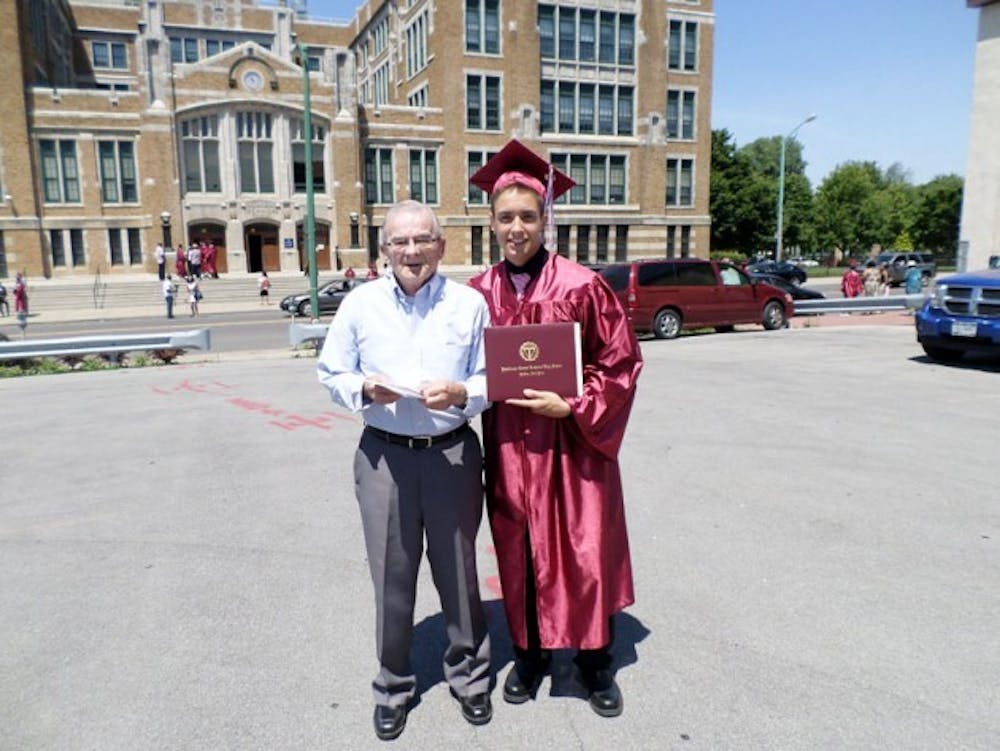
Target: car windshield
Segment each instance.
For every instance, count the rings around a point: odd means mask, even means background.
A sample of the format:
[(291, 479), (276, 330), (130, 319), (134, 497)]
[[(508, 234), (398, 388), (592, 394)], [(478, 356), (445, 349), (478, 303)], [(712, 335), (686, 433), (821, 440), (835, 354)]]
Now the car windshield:
[(874, 259), (877, 264), (886, 263), (890, 263), (897, 254), (893, 253), (881, 253)]

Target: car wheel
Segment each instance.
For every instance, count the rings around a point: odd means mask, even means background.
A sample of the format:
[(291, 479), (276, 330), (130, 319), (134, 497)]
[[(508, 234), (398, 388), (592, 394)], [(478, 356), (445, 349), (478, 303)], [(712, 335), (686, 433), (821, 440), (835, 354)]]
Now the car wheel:
[(964, 356), (964, 352), (959, 350), (929, 346), (925, 344), (922, 346), (927, 356), (935, 361), (951, 363), (960, 361)]
[(779, 302), (771, 300), (763, 309), (762, 324), (766, 330), (776, 330), (784, 327), (786, 323), (786, 319), (783, 306)]
[(680, 314), (675, 310), (667, 308), (662, 310), (657, 313), (653, 323), (653, 332), (655, 337), (659, 339), (671, 339), (676, 338), (679, 334), (681, 329), (682, 321)]
[(310, 301), (306, 300), (301, 302), (297, 307), (297, 315), (304, 317), (309, 317), (310, 313), (311, 307)]

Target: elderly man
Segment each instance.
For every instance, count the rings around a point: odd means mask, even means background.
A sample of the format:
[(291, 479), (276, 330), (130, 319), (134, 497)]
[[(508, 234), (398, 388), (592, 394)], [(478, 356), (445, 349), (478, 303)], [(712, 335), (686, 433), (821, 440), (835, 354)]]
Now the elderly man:
[(436, 273), (446, 245), (437, 219), (429, 208), (413, 200), (390, 207), (384, 220), (382, 249), (393, 273), (354, 289), (344, 300), (331, 326), (318, 363), (319, 379), (328, 388), (335, 402), (362, 415), (365, 425), (354, 461), (355, 480), (376, 603), (377, 652), (381, 667), (373, 683), (375, 699), (374, 725), (377, 737), (388, 741), (402, 733), (416, 683), (409, 657), (418, 570), (426, 538), (428, 557), (447, 626), (449, 643), (444, 656), (444, 675), (467, 721), (477, 726), (489, 722), (493, 714), (489, 695), (490, 643), (478, 586), (475, 540), (482, 516), (482, 450), (468, 420), (486, 409), (483, 330), (490, 320), (481, 295)]

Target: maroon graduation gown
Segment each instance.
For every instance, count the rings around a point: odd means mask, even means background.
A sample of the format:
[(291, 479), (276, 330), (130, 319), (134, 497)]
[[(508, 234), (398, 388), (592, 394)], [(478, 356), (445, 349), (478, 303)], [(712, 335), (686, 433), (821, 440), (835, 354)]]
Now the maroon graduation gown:
[(638, 342), (621, 305), (599, 275), (553, 253), (519, 302), (502, 262), (469, 281), (486, 298), (494, 325), (572, 321), (580, 322), (584, 379), (583, 396), (569, 399), (571, 415), (561, 420), (534, 415), (526, 409), (497, 403), (483, 414), (487, 504), (497, 557), (506, 614), (513, 642), (520, 648), (528, 647), (525, 614), (526, 533), (530, 533), (531, 552), (535, 578), (541, 647), (595, 649), (609, 643), (608, 616), (635, 602), (618, 457), (642, 364)]

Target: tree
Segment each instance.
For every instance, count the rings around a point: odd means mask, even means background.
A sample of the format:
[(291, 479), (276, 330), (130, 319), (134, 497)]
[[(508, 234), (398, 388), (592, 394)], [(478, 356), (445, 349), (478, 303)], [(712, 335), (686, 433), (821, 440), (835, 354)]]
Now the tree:
[(917, 188), (912, 235), (917, 247), (930, 250), (950, 260), (954, 256), (958, 242), (963, 188), (963, 179), (956, 175), (940, 176)]
[(817, 238), (825, 247), (838, 248), (846, 254), (865, 255), (873, 244), (886, 234), (884, 207), (880, 205), (879, 194), (882, 183), (882, 176), (875, 162), (849, 162), (839, 166), (825, 178), (818, 190), (815, 201), (815, 217)]
[[(736, 250), (749, 254), (771, 250), (775, 243), (780, 137), (758, 139), (747, 146), (737, 149), (731, 133), (723, 129), (712, 132), (711, 212), (712, 216), (712, 247), (721, 250)], [(800, 145), (793, 140), (786, 145), (786, 171), (784, 217), (784, 244), (790, 247), (812, 242), (812, 190), (804, 173), (805, 163), (802, 159)]]

